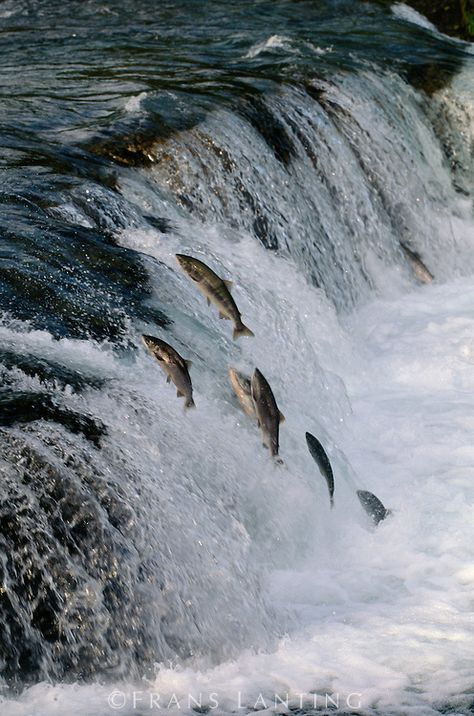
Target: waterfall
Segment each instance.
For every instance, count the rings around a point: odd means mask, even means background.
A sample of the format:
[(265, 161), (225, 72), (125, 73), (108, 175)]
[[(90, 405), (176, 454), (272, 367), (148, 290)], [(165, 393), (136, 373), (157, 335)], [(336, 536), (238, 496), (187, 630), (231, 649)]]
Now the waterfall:
[[(463, 362), (471, 362), (469, 277), (474, 273), (472, 146), (474, 141), (474, 87), (470, 52), (454, 76), (432, 92), (421, 90), (410, 73), (367, 60), (319, 67), (315, 59), (332, 52), (324, 43), (307, 48), (315, 67), (290, 79), (244, 84), (222, 102), (161, 87), (156, 93), (143, 91), (127, 99), (120, 120), (101, 130), (43, 146), (41, 161), (50, 161), (46, 184), (37, 176), (27, 186), (26, 173), (1, 190), (5, 210), (4, 263), (0, 266), (0, 670), (5, 686), (18, 691), (30, 685), (47, 702), (46, 683), (85, 681), (96, 713), (107, 713), (97, 680), (140, 680), (171, 693), (176, 682), (182, 691), (197, 689), (198, 674), (214, 679), (231, 706), (237, 669), (248, 670), (246, 705), (261, 688), (276, 689), (274, 673), (304, 660), (327, 659), (316, 674), (313, 687), (348, 694), (349, 672), (342, 645), (351, 643), (361, 661), (354, 664), (353, 691), (364, 691), (368, 707), (378, 701), (387, 708), (400, 696), (407, 709), (418, 707), (412, 691), (447, 699), (433, 679), (413, 671), (397, 678), (397, 618), (409, 651), (432, 636), (419, 605), (446, 588), (450, 554), (449, 529), (463, 555), (451, 570), (463, 585), (472, 579), (461, 531), (468, 529), (464, 481), (453, 475), (454, 508), (439, 512), (450, 493), (438, 486), (436, 463), (411, 441), (418, 426), (427, 443), (434, 437), (423, 422), (430, 411), (427, 394), (471, 384)], [(227, 376), (228, 367), (250, 374), (257, 365), (268, 380), (286, 420), (281, 426), (281, 466), (274, 466), (255, 425), (238, 407)], [(233, 284), (233, 296), (255, 338), (233, 341), (229, 322), (220, 320), (177, 265), (175, 253), (192, 254)], [(155, 335), (171, 343), (191, 364), (196, 410), (185, 412), (163, 373), (141, 344), (142, 333)], [(280, 33), (246, 46), (236, 62), (262, 62), (280, 51), (298, 59), (302, 46)], [(326, 488), (305, 445), (306, 430), (325, 444), (335, 474), (335, 508), (330, 510)], [(373, 489), (394, 512), (374, 531), (355, 494), (357, 489)], [(457, 611), (453, 618), (461, 644), (469, 633), (465, 603), (457, 593), (440, 606), (443, 638), (451, 640), (446, 611)], [(449, 659), (459, 670), (452, 690), (467, 688), (466, 652), (459, 656), (434, 637), (441, 673)], [(464, 440), (468, 440), (462, 396), (441, 401), (432, 410), (451, 411)], [(433, 428), (441, 443), (440, 465), (454, 450), (463, 476), (469, 465), (455, 447), (455, 436), (443, 443), (443, 421)], [(294, 666), (294, 683), (308, 691), (305, 667)], [(393, 641), (393, 655), (382, 665), (383, 640)], [(437, 539), (448, 555), (440, 568), (435, 561)], [(372, 679), (396, 696), (384, 703)], [(446, 366), (460, 360), (459, 379)], [(401, 460), (405, 444), (413, 460)], [(404, 11), (396, 22), (412, 22)]]

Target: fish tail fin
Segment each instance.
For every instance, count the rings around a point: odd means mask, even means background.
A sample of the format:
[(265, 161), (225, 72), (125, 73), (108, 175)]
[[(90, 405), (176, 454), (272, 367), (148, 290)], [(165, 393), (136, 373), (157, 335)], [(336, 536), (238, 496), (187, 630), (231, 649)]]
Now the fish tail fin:
[(254, 333), (247, 327), (242, 323), (242, 324), (234, 328), (233, 335), (234, 340), (242, 336), (254, 337)]
[(330, 497), (330, 508), (333, 509), (334, 507), (334, 499), (331, 495)]
[(278, 456), (274, 456), (274, 464), (279, 467), (286, 467), (286, 465), (282, 458), (277, 455)]
[(184, 407), (185, 411), (190, 408), (196, 407), (195, 404), (194, 399), (192, 398), (190, 398), (186, 400)]

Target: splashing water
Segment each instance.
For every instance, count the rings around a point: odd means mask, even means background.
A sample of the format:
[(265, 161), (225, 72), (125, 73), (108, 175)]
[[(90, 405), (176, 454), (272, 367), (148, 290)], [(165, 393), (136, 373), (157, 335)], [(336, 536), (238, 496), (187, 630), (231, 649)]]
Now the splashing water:
[[(95, 108), (91, 127), (83, 128), (64, 115), (61, 145), (46, 145), (53, 159), (47, 189), (35, 184), (24, 195), (14, 152), (2, 201), (6, 209), (2, 337), (0, 560), (0, 657), (5, 688), (0, 704), (5, 716), (127, 713), (214, 711), (220, 713), (289, 707), (298, 713), (333, 707), (342, 712), (401, 714), (469, 713), (473, 703), (472, 528), (474, 490), (470, 473), (473, 272), (472, 157), (474, 102), (471, 55), (423, 27), (412, 29), (427, 54), (434, 42), (463, 57), (455, 78), (430, 94), (408, 83), (406, 71), (373, 58), (342, 56), (326, 3), (321, 4), (322, 35), (310, 38), (287, 17), (288, 34), (279, 23), (233, 38), (227, 66), (236, 84), (223, 101), (205, 96), (205, 85), (185, 86), (190, 60), (176, 57), (175, 86), (122, 88), (123, 115), (100, 135)], [(257, 365), (267, 377), (286, 419), (280, 432), (283, 466), (276, 468), (262, 447), (258, 429), (236, 404), (227, 375), (229, 365), (249, 375)], [(255, 338), (233, 341), (229, 322), (221, 321), (176, 264), (175, 253), (194, 254), (235, 285), (232, 294)], [(185, 414), (175, 392), (139, 341), (142, 333), (157, 334), (190, 360), (197, 409)], [(305, 431), (316, 434), (329, 454), (335, 477), (335, 508), (329, 511), (327, 488), (305, 446)], [(357, 500), (356, 489), (373, 491), (393, 513), (375, 529)], [(421, 259), (436, 280), (420, 287), (404, 246)], [(206, 71), (223, 65), (220, 37), (210, 51)], [(378, 14), (394, 32), (408, 32), (406, 21)], [(267, 62), (281, 62), (284, 82), (276, 82)], [(114, 3), (106, 10), (112, 27), (124, 9)], [(188, 6), (173, 23), (193, 23)]]

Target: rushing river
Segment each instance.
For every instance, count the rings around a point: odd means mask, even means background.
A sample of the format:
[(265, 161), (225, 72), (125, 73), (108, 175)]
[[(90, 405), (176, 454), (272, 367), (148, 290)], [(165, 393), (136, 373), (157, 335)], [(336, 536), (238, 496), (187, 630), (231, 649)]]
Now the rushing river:
[[(3, 0), (0, 4), (0, 232), (0, 716), (128, 716), (162, 712), (228, 714), (267, 708), (298, 715), (325, 711), (396, 716), (469, 715), (474, 708), (474, 170), (474, 54), (471, 45), (444, 36), (406, 5), (348, 0), (171, 0), (167, 2)], [(264, 373), (286, 418), (280, 429), (282, 467), (272, 462), (255, 425), (238, 407), (226, 373), (229, 365), (250, 374), (256, 365)], [(233, 341), (230, 322), (221, 321), (177, 265), (176, 252), (196, 256), (234, 284), (233, 295), (255, 337)], [(163, 338), (190, 360), (196, 409), (187, 412), (140, 339), (144, 333)], [(335, 506), (331, 511), (326, 487), (306, 447), (305, 431), (315, 434), (326, 447), (335, 475)], [(393, 513), (375, 529), (356, 496), (358, 488), (374, 492)]]

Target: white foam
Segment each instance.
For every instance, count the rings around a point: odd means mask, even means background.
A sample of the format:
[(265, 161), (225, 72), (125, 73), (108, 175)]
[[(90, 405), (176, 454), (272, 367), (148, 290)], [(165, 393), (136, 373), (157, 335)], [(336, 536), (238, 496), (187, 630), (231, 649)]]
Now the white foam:
[[(280, 624), (289, 623), (290, 632), (272, 653), (242, 653), (238, 659), (208, 670), (163, 665), (153, 682), (108, 686), (34, 686), (16, 701), (2, 703), (4, 716), (110, 714), (109, 698), (123, 704), (120, 713), (154, 712), (158, 696), (164, 711), (190, 713), (189, 698), (216, 705), (214, 713), (229, 713), (240, 706), (275, 709), (275, 698), (308, 705), (317, 694), (322, 706), (327, 694), (342, 707), (360, 700), (361, 708), (427, 716), (445, 701), (465, 708), (472, 685), (473, 590), (472, 549), (474, 506), (474, 450), (472, 446), (474, 377), (474, 288), (469, 278), (443, 285), (424, 287), (396, 299), (374, 301), (348, 319), (352, 339), (332, 335), (334, 351), (342, 347), (343, 367), (338, 370), (347, 385), (353, 411), (339, 426), (333, 418), (325, 423), (330, 437), (345, 454), (354, 468), (356, 487), (374, 491), (395, 514), (375, 528), (371, 529), (344, 476), (344, 466), (336, 461), (336, 509), (330, 514), (325, 487), (305, 449), (303, 430), (311, 419), (320, 420), (320, 402), (307, 395), (310, 384), (301, 374), (305, 359), (304, 338), (289, 325), (287, 337), (276, 333), (275, 361), (261, 353), (258, 340), (248, 348), (261, 366), (267, 364), (287, 419), (281, 433), (288, 470), (256, 482), (253, 499), (263, 490), (269, 511), (278, 510), (283, 529), (294, 529), (300, 519), (308, 537), (294, 536), (306, 548), (291, 568), (283, 553), (280, 566), (268, 575), (266, 591), (279, 615)], [(260, 307), (266, 300), (269, 267), (285, 282), (278, 307), (288, 321), (293, 306), (318, 306), (318, 291), (294, 284), (295, 277), (288, 263), (262, 252), (257, 263), (252, 257), (259, 247), (246, 242), (225, 255), (239, 284), (239, 261), (251, 261), (261, 282)], [(219, 403), (207, 404), (200, 395), (200, 439), (213, 427), (211, 412)], [(257, 439), (249, 454), (241, 444), (240, 461), (263, 468)], [(253, 312), (252, 325), (261, 334), (267, 330), (262, 310), (261, 320)], [(311, 513), (323, 529), (308, 529)], [(166, 386), (156, 386), (162, 398), (167, 400)], [(315, 492), (304, 490), (301, 481), (312, 483)], [(251, 427), (242, 419), (247, 438), (251, 440)], [(297, 344), (302, 348), (302, 363), (298, 358)]]
[[(271, 36), (266, 39), (251, 46), (251, 47), (245, 55), (243, 59), (254, 59), (263, 53), (277, 50), (283, 50), (287, 53), (298, 55), (302, 54), (298, 42), (291, 38), (286, 36), (276, 34)], [(322, 47), (308, 41), (301, 42), (301, 47), (305, 48), (317, 56), (321, 56), (326, 54), (332, 52), (332, 46)]]
[(136, 113), (140, 112), (142, 108), (142, 104), (148, 95), (148, 92), (142, 92), (137, 95), (131, 96), (126, 103), (124, 109), (128, 112), (132, 113)]
[(254, 44), (248, 51), (244, 57), (249, 59), (254, 58), (264, 52), (273, 49), (287, 49), (291, 46), (292, 40), (288, 37), (275, 34), (262, 41)]
[(438, 33), (436, 26), (432, 23), (422, 14), (413, 8), (403, 3), (395, 3), (392, 7), (393, 14), (408, 22), (433, 31)]
[[(341, 324), (322, 292), (305, 281), (293, 260), (267, 251), (245, 232), (215, 221), (193, 222), (175, 210), (173, 234), (136, 230), (122, 232), (121, 243), (142, 253), (151, 277), (152, 303), (174, 319), (167, 338), (192, 357), (197, 410), (184, 418), (181, 404), (143, 348), (129, 361), (119, 359), (108, 346), (78, 341), (53, 341), (48, 334), (5, 322), (0, 327), (2, 345), (88, 367), (117, 380), (114, 387), (73, 398), (107, 420), (110, 452), (117, 444), (140, 469), (146, 488), (173, 502), (169, 525), (159, 525), (152, 504), (148, 516), (156, 530), (171, 529), (170, 540), (185, 561), (194, 531), (199, 528), (199, 539), (212, 540), (218, 555), (238, 545), (237, 561), (252, 552), (251, 563), (260, 569), (264, 593), (274, 610), (281, 637), (273, 651), (246, 651), (214, 668), (163, 664), (153, 680), (133, 684), (35, 685), (16, 699), (0, 700), (2, 716), (69, 716), (155, 713), (158, 694), (164, 712), (191, 713), (189, 698), (218, 706), (211, 712), (219, 714), (258, 707), (273, 713), (276, 695), (293, 703), (325, 705), (326, 694), (342, 708), (360, 703), (362, 708), (406, 716), (429, 716), (446, 702), (463, 710), (472, 698), (473, 560), (474, 449), (472, 445), (474, 377), (474, 289), (471, 278), (455, 279), (456, 272), (448, 269), (448, 283), (410, 290), (399, 282), (385, 299), (372, 300)], [(233, 405), (225, 371), (229, 363), (248, 370), (257, 364), (268, 378), (286, 418), (280, 434), (286, 469), (276, 470), (262, 448), (256, 428)], [(196, 254), (234, 284), (234, 296), (256, 338), (233, 343), (229, 323), (221, 322), (178, 268), (174, 255), (178, 251)], [(329, 511), (327, 490), (303, 442), (305, 429), (319, 435), (333, 462), (336, 480), (336, 509)], [(355, 497), (355, 488), (372, 490), (394, 514), (374, 529)], [(467, 255), (472, 235), (472, 214), (467, 204), (451, 219)], [(436, 235), (431, 255), (437, 280), (444, 280), (446, 246)], [(388, 270), (375, 260), (367, 267), (382, 293)], [(450, 185), (440, 157), (431, 170), (440, 184)], [(234, 501), (236, 518), (231, 525), (219, 501)], [(427, 158), (432, 154), (431, 136), (421, 128), (419, 132)], [(230, 577), (225, 563), (221, 565), (221, 583)], [(222, 520), (215, 531), (213, 508)], [(249, 591), (238, 594), (251, 601), (256, 595)], [(198, 594), (209, 565), (203, 565)], [(361, 102), (360, 115), (368, 116), (367, 106)], [(143, 326), (134, 326), (137, 340)]]

